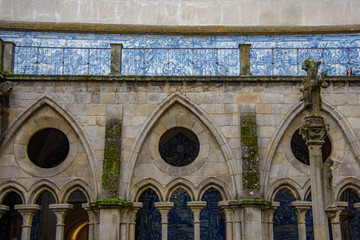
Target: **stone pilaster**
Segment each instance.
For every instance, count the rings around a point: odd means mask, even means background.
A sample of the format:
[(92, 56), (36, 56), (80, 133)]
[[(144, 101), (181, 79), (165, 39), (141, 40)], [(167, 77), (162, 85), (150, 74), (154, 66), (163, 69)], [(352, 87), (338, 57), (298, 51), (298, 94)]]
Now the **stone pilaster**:
[(192, 210), (194, 217), (194, 240), (200, 240), (200, 213), (202, 209), (206, 206), (206, 201), (191, 201), (187, 203), (187, 206)]
[(15, 47), (15, 43), (8, 41), (4, 41), (3, 44), (3, 55), (2, 70), (5, 72), (13, 73), (14, 69), (14, 65)]
[(2, 216), (5, 212), (9, 211), (10, 207), (6, 205), (0, 205), (0, 220)]
[(331, 222), (331, 224), (333, 240), (340, 240), (342, 239), (341, 228), (340, 215), (344, 209), (348, 206), (348, 203), (346, 202), (335, 202), (335, 206), (331, 208), (326, 209), (326, 211)]
[(32, 219), (35, 214), (41, 209), (41, 206), (35, 204), (29, 205), (22, 204), (20, 205), (15, 205), (15, 210), (17, 210), (21, 214), (23, 219), (22, 226), (21, 240), (30, 240), (31, 229), (32, 223)]
[(293, 201), (295, 202), (291, 202), (290, 205), (294, 210), (296, 212), (298, 224), (298, 232), (299, 240), (306, 240), (306, 224), (305, 217), (307, 210), (309, 210), (311, 208), (312, 204), (311, 202), (305, 201)]
[(111, 50), (111, 67), (110, 74), (113, 75), (121, 75), (122, 61), (122, 51), (123, 45), (118, 43), (112, 43), (110, 44)]
[(251, 75), (250, 62), (250, 52), (251, 44), (239, 44), (240, 56), (240, 75)]
[(119, 240), (120, 236), (120, 226), (121, 212), (120, 210), (121, 206), (117, 206), (115, 205), (113, 206), (99, 206), (99, 210), (100, 214), (99, 221), (100, 222), (99, 227), (99, 240)]
[(168, 214), (170, 210), (174, 207), (174, 202), (157, 202), (155, 203), (154, 203), (156, 208), (158, 209), (161, 215), (162, 233), (162, 240), (167, 240), (168, 236)]
[(57, 219), (56, 228), (56, 240), (63, 240), (64, 238), (64, 234), (65, 218), (67, 213), (72, 209), (73, 209), (73, 205), (71, 204), (50, 204), (49, 207), (55, 214)]
[(264, 208), (262, 212), (263, 231), (263, 240), (273, 240), (273, 214), (276, 209), (280, 206), (280, 202), (272, 202), (272, 205)]
[(242, 210), (243, 212), (242, 208), (240, 208), (236, 206), (234, 206), (233, 209), (233, 239), (236, 240), (241, 240), (242, 238), (242, 222), (243, 220), (242, 215), (243, 217)]

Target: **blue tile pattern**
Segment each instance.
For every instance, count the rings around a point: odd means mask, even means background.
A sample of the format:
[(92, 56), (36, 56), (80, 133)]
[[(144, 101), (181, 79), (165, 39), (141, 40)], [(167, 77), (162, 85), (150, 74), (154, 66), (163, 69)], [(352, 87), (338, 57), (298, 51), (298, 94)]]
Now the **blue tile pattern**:
[[(204, 37), (196, 36), (142, 35), (108, 34), (62, 33), (11, 31), (0, 31), (0, 38), (6, 41), (13, 41), (18, 46), (51, 47), (56, 48), (16, 48), (15, 61), (15, 73), (40, 74), (94, 74), (99, 75), (110, 74), (110, 43), (123, 43), (124, 49), (122, 63), (122, 74), (128, 75), (239, 75), (239, 53), (238, 46), (242, 43), (252, 43), (251, 58), (252, 75), (305, 75), (300, 65), (306, 57), (310, 56), (317, 60), (323, 61), (322, 70), (327, 70), (330, 75), (345, 75), (348, 68), (352, 68), (354, 75), (360, 75), (360, 34), (291, 35), (227, 36), (208, 36)], [(68, 49), (70, 48), (87, 48), (85, 49)], [(218, 50), (208, 48), (217, 48)]]

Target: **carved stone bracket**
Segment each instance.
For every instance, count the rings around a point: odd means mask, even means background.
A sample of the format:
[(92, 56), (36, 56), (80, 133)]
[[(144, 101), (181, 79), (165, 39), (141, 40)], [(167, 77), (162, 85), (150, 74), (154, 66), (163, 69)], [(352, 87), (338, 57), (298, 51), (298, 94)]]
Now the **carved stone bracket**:
[(325, 123), (324, 118), (320, 116), (315, 116), (311, 115), (304, 118), (305, 124), (300, 128), (299, 133), (306, 142), (306, 145), (321, 145), (325, 142), (324, 141), (326, 134), (329, 129), (329, 125)]

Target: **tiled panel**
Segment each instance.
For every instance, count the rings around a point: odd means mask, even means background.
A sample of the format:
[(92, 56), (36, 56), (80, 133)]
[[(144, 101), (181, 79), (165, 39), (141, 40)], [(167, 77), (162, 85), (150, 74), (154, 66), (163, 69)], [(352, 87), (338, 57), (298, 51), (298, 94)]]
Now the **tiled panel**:
[[(322, 68), (328, 71), (330, 75), (345, 75), (348, 68), (352, 68), (354, 74), (360, 74), (359, 64), (360, 58), (360, 34), (294, 35), (244, 36), (209, 36), (203, 37), (195, 36), (141, 35), (64, 33), (0, 31), (0, 38), (7, 41), (13, 41), (19, 46), (28, 46), (78, 48), (108, 48), (99, 50), (66, 50), (64, 57), (59, 50), (47, 50), (39, 51), (35, 48), (27, 49), (17, 48), (15, 60), (15, 73), (56, 74), (108, 74), (110, 70), (110, 43), (122, 43), (124, 47), (123, 53), (122, 74), (129, 75), (239, 75), (239, 52), (238, 47), (240, 43), (252, 43), (251, 58), (252, 75), (304, 75), (305, 73), (301, 68), (302, 61), (309, 56), (324, 62)], [(208, 48), (233, 48), (216, 50)], [(165, 48), (163, 49), (144, 49), (145, 48)]]

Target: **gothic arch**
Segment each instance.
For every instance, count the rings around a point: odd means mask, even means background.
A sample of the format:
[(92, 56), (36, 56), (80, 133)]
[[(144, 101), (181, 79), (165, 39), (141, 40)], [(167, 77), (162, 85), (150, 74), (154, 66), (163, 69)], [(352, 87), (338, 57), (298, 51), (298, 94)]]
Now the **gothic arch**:
[(273, 184), (269, 190), (269, 194), (270, 193), (267, 199), (271, 201), (273, 201), (278, 191), (284, 188), (288, 189), (293, 195), (297, 200), (299, 200), (301, 199), (299, 191), (301, 189), (300, 187), (294, 180), (290, 179), (280, 179)]
[[(8, 129), (3, 140), (3, 143), (0, 147), (0, 154), (4, 151), (18, 131), (23, 125), (32, 115), (34, 113), (46, 106), (48, 106), (65, 119), (65, 120), (71, 127), (79, 138), (82, 145), (83, 146), (91, 167), (92, 174), (94, 183), (100, 182), (100, 174), (97, 165), (96, 157), (92, 148), (89, 142), (90, 142), (84, 130), (81, 126), (76, 120), (75, 116), (69, 111), (62, 107), (54, 100), (47, 96), (44, 96), (33, 103), (26, 109), (21, 113), (17, 119)], [(94, 184), (96, 193), (98, 188), (97, 184)]]
[(39, 195), (45, 191), (49, 191), (53, 196), (55, 200), (55, 203), (59, 203), (59, 195), (60, 189), (53, 183), (45, 179), (42, 179), (31, 186), (29, 190), (29, 198), (28, 203), (31, 204), (35, 204), (36, 200), (39, 196)]
[(337, 184), (335, 188), (335, 192), (336, 200), (339, 201), (340, 201), (341, 194), (347, 189), (349, 189), (349, 188), (353, 190), (360, 196), (360, 180), (350, 177), (343, 180), (339, 183)]
[(74, 179), (76, 180), (71, 181), (64, 185), (62, 189), (61, 190), (59, 197), (61, 203), (67, 203), (70, 196), (73, 192), (78, 190), (82, 192), (85, 196), (87, 200), (87, 202), (94, 202), (96, 199), (94, 194), (90, 186), (85, 182), (79, 179)]
[[(298, 102), (289, 112), (284, 119), (285, 119), (279, 126), (276, 131), (271, 140), (271, 144), (266, 153), (266, 156), (262, 170), (263, 176), (264, 176), (261, 180), (261, 193), (265, 196), (267, 196), (269, 191), (267, 188), (270, 170), (273, 158), (278, 147), (285, 132), (294, 119), (302, 112), (304, 108), (304, 104), (302, 102)], [(343, 115), (342, 113), (335, 108), (329, 103), (323, 100), (322, 110), (328, 114), (335, 120), (343, 134), (344, 134), (347, 141), (350, 145), (352, 151), (359, 164), (360, 162), (360, 151), (357, 149), (360, 149), (360, 143), (355, 133), (350, 124)]]
[(149, 188), (153, 190), (158, 196), (159, 197), (159, 201), (164, 201), (165, 198), (164, 197), (162, 193), (164, 192), (162, 186), (159, 182), (154, 179), (150, 178), (147, 178), (141, 181), (136, 184), (136, 189), (132, 192), (136, 193), (131, 198), (131, 200), (135, 202), (139, 200), (139, 198), (143, 192)]
[(166, 188), (167, 190), (165, 194), (166, 197), (165, 198), (166, 201), (170, 201), (171, 196), (177, 189), (182, 188), (189, 194), (192, 201), (196, 201), (194, 200), (197, 199), (196, 189), (194, 185), (189, 181), (185, 179), (181, 178), (176, 178), (176, 179), (172, 181), (168, 184)]
[(228, 192), (228, 188), (224, 182), (216, 178), (212, 177), (206, 179), (199, 184), (197, 188), (199, 189), (199, 193), (198, 200), (200, 201), (204, 193), (210, 188), (214, 188), (220, 192), (223, 201), (225, 200), (229, 200), (234, 199), (234, 196), (231, 196), (229, 190)]
[(25, 198), (26, 189), (20, 184), (16, 182), (12, 181), (6, 181), (0, 185), (0, 204), (1, 204), (8, 193), (13, 192), (17, 193), (20, 197), (24, 205), (26, 202), (26, 196)]
[(147, 122), (140, 128), (136, 137), (135, 138), (135, 143), (132, 148), (128, 163), (123, 171), (121, 185), (120, 190), (120, 194), (128, 199), (130, 198), (130, 188), (131, 180), (134, 170), (136, 162), (138, 158), (139, 152), (146, 138), (151, 130), (159, 120), (162, 115), (176, 103), (180, 104), (194, 114), (208, 129), (211, 133), (216, 139), (221, 149), (224, 156), (232, 179), (233, 185), (233, 191), (235, 195), (240, 192), (240, 174), (236, 172), (237, 166), (236, 164), (230, 148), (227, 143), (222, 133), (216, 128), (216, 124), (208, 117), (205, 111), (204, 111), (193, 103), (186, 97), (179, 94), (180, 93), (175, 93), (170, 96), (161, 103), (152, 113), (148, 118)]

